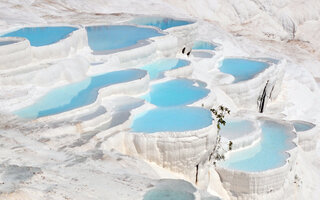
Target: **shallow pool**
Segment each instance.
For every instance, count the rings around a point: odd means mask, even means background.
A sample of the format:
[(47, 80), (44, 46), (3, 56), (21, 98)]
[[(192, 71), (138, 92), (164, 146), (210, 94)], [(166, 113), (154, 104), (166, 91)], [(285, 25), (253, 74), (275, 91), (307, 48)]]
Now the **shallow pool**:
[(60, 113), (81, 107), (82, 106), (88, 105), (96, 101), (98, 94), (99, 89), (115, 84), (120, 83), (126, 82), (138, 79), (144, 77), (147, 73), (141, 70), (131, 69), (129, 70), (116, 71), (97, 76), (92, 77), (80, 82), (74, 83), (61, 87), (54, 89), (50, 91), (36, 102), (32, 105), (17, 111), (14, 113), (23, 118), (36, 118)]
[(165, 71), (175, 69), (186, 66), (190, 64), (190, 62), (186, 60), (174, 58), (165, 58), (156, 61), (150, 64), (149, 64), (142, 67), (140, 68), (149, 72), (148, 73), (150, 77), (151, 80), (162, 78), (163, 78), (163, 74)]
[(158, 180), (155, 186), (155, 187), (148, 191), (146, 193), (143, 198), (143, 200), (194, 200), (195, 198), (194, 193), (197, 191), (193, 185), (188, 182), (182, 180), (176, 179), (162, 179)]
[(135, 117), (131, 127), (134, 132), (154, 133), (155, 132), (179, 132), (195, 130), (203, 128), (208, 126), (212, 124), (212, 119), (210, 111), (202, 108), (196, 107), (171, 107), (169, 108), (163, 107), (157, 108), (141, 113)]
[(2, 35), (2, 37), (21, 37), (25, 38), (30, 41), (31, 46), (43, 46), (55, 43), (65, 38), (72, 32), (78, 29), (74, 27), (61, 26), (53, 27), (55, 26), (51, 26), (49, 27), (28, 27), (20, 29), (19, 30)]
[(196, 81), (185, 79), (176, 79), (157, 84), (151, 86), (151, 90), (148, 94), (143, 96), (142, 98), (149, 102), (160, 107), (177, 106), (190, 104), (208, 95), (209, 90), (203, 87), (195, 86), (195, 84), (199, 85)]
[(294, 121), (293, 124), (294, 127), (297, 132), (307, 131), (315, 127), (315, 125), (311, 123), (300, 121)]
[(145, 40), (152, 37), (164, 35), (153, 28), (144, 28), (135, 26), (127, 25), (111, 25), (109, 26), (92, 26), (86, 27), (87, 32), (88, 36), (88, 41), (90, 48), (94, 51), (103, 51), (120, 50), (134, 45), (138, 43), (138, 41)]
[(235, 58), (228, 58), (223, 60), (221, 67), (219, 68), (221, 72), (226, 73), (231, 75), (236, 79), (232, 82), (235, 83), (251, 79), (256, 75), (264, 70), (269, 67), (269, 64), (265, 62), (261, 62), (247, 59)]
[(243, 171), (252, 172), (258, 172), (279, 167), (285, 164), (286, 160), (289, 155), (285, 151), (289, 150), (295, 146), (292, 140), (294, 136), (288, 127), (282, 125), (272, 121), (265, 121), (262, 125), (262, 138), (260, 142), (252, 147), (239, 151), (231, 153), (229, 158), (219, 164), (226, 168)]
[(193, 45), (192, 49), (195, 50), (214, 50), (217, 46), (209, 42), (203, 41), (196, 41)]
[(17, 41), (0, 41), (0, 46), (9, 45), (10, 44), (17, 43)]
[(227, 118), (226, 123), (226, 125), (221, 127), (221, 131), (220, 132), (221, 136), (222, 136), (230, 140), (244, 136), (251, 132), (255, 130), (254, 122), (253, 121), (245, 120), (228, 120)]
[(168, 29), (169, 28), (186, 25), (194, 23), (194, 22), (184, 20), (180, 20), (164, 17), (153, 17), (149, 16), (151, 17), (140, 17), (135, 19), (131, 21), (131, 23), (139, 25), (152, 26), (158, 27), (159, 29), (164, 30)]
[(143, 200), (194, 200), (195, 198), (194, 194), (189, 192), (181, 191), (177, 191), (170, 189), (154, 189), (149, 191), (144, 195), (144, 196)]

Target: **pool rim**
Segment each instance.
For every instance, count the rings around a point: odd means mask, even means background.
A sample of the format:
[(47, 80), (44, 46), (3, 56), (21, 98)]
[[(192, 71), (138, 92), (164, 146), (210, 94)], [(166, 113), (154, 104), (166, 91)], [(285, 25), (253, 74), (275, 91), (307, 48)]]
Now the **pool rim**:
[(175, 20), (179, 20), (188, 22), (188, 24), (184, 25), (177, 26), (171, 27), (167, 29), (163, 30), (158, 27), (150, 25), (141, 25), (139, 26), (154, 27), (156, 29), (160, 30), (164, 32), (169, 32), (175, 29), (175, 28), (179, 28), (188, 26), (193, 25), (198, 23), (198, 20), (193, 19), (184, 17), (176, 17), (172, 15), (165, 15), (167, 16), (156, 14), (152, 15), (140, 14), (137, 16), (132, 16), (132, 18), (123, 23), (131, 24), (135, 24), (132, 21), (139, 18), (146, 18), (150, 17), (161, 18), (169, 18)]
[[(131, 127), (134, 121), (136, 116), (142, 113), (145, 113), (151, 110), (161, 108), (154, 105), (150, 103), (145, 101), (145, 103), (141, 106), (130, 111), (130, 116), (127, 121), (129, 126), (128, 129), (128, 134), (133, 134), (138, 136), (155, 137), (168, 137), (181, 138), (190, 137), (190, 135), (196, 135), (199, 133), (197, 132), (204, 133), (204, 134), (208, 131), (215, 127), (215, 122), (213, 119), (213, 117), (211, 113), (212, 119), (212, 123), (205, 127), (203, 127), (199, 129), (194, 130), (178, 131), (159, 131), (150, 133), (144, 132), (134, 132)], [(188, 107), (204, 109), (204, 110), (208, 110), (208, 109), (193, 105), (187, 105), (183, 106), (176, 106), (172, 108), (180, 108), (178, 107), (184, 108)]]
[(193, 46), (191, 46), (193, 47), (195, 42), (204, 42), (209, 43), (215, 46), (216, 46), (213, 50), (209, 49), (194, 49), (192, 48), (192, 52), (193, 51), (205, 51), (214, 52), (219, 51), (223, 49), (223, 45), (219, 43), (212, 41), (207, 40), (209, 39), (203, 39), (199, 38), (201, 39), (197, 39), (193, 42)]
[(34, 28), (57, 27), (72, 27), (77, 29), (73, 31), (68, 34), (63, 38), (51, 44), (39, 46), (32, 46), (27, 38), (21, 37), (8, 37), (9, 38), (21, 38), (26, 39), (29, 43), (30, 47), (35, 48), (48, 47), (52, 45), (55, 45), (71, 37), (74, 33), (75, 32), (83, 29), (83, 27), (82, 25), (78, 25), (61, 23), (55, 23), (51, 24), (45, 24), (35, 25), (35, 24), (28, 26), (18, 26), (7, 29), (6, 31), (0, 32), (0, 38), (8, 38), (6, 37), (1, 37), (4, 35), (12, 32), (17, 31), (24, 28)]
[(291, 120), (291, 122), (293, 126), (294, 127), (294, 124), (294, 123), (298, 123), (311, 125), (313, 126), (309, 129), (304, 131), (297, 131), (295, 128), (294, 129), (296, 130), (297, 134), (307, 132), (313, 130), (317, 127), (317, 125), (311, 122), (302, 120)]
[[(209, 85), (207, 82), (192, 78), (184, 77), (179, 77), (167, 76), (163, 78), (155, 80), (150, 80), (148, 90), (144, 93), (141, 95), (145, 95), (149, 93), (152, 86), (152, 85), (159, 84), (169, 81), (177, 79), (184, 79), (194, 81), (195, 83), (198, 82), (203, 82), (201, 83), (206, 85), (204, 87), (198, 86), (197, 87), (203, 88), (209, 90), (208, 94), (202, 98), (189, 104), (184, 105), (187, 106), (191, 106), (200, 107), (204, 108), (209, 109), (213, 107), (215, 101), (212, 101), (212, 97), (214, 99), (216, 99), (216, 96), (212, 89), (210, 89)], [(145, 104), (149, 104), (154, 105), (146, 101), (145, 100)], [(172, 106), (175, 107), (177, 106)]]
[[(205, 101), (210, 98), (211, 95), (213, 95), (213, 93), (211, 89), (209, 88), (207, 83), (203, 81), (191, 78), (183, 77), (174, 77), (168, 76), (170, 77), (165, 77), (161, 79), (155, 80), (154, 81), (150, 80), (148, 92), (147, 90), (145, 94), (144, 92), (143, 95), (146, 95), (151, 92), (152, 86), (159, 84), (163, 84), (170, 81), (179, 80), (185, 80), (194, 82), (193, 84), (194, 87), (202, 88), (203, 89), (208, 91), (207, 95), (188, 104), (172, 106), (158, 106), (156, 107), (162, 108), (169, 107), (173, 108), (174, 107), (191, 106), (196, 107), (200, 107), (200, 103), (201, 101)], [(197, 82), (201, 82), (203, 82), (201, 83), (206, 85), (203, 87)], [(153, 105), (155, 105), (151, 103), (145, 100), (144, 99), (145, 103), (148, 103)], [(194, 84), (196, 84), (197, 83), (198, 85), (199, 86), (194, 86)]]
[[(271, 62), (267, 62), (264, 60), (260, 58), (256, 58), (243, 56), (226, 56), (228, 57), (224, 57), (218, 61), (217, 65), (211, 70), (210, 71), (218, 70), (219, 72), (220, 73), (226, 76), (232, 77), (233, 79), (233, 81), (229, 83), (221, 84), (221, 86), (234, 85), (238, 84), (242, 85), (247, 83), (257, 78), (268, 71), (273, 71), (273, 67), (274, 68), (277, 66), (281, 66), (285, 61), (285, 59), (281, 60), (276, 64)], [(226, 59), (241, 59), (259, 62), (267, 63), (268, 65), (268, 67), (267, 67), (260, 72), (254, 75), (252, 78), (234, 83), (235, 78), (233, 75), (220, 71), (220, 67), (222, 66), (223, 62)]]
[[(101, 100), (105, 98), (109, 98), (107, 97), (101, 96), (106, 91), (108, 92), (114, 90), (115, 88), (122, 87), (120, 88), (125, 87), (128, 85), (129, 87), (133, 84), (137, 82), (145, 81), (149, 82), (148, 78), (149, 79), (146, 72), (142, 70), (133, 68), (135, 69), (125, 69), (115, 70), (118, 71), (125, 71), (130, 70), (139, 71), (143, 72), (142, 77), (138, 77), (130, 81), (123, 82), (115, 84), (110, 85), (106, 87), (103, 87), (98, 90), (98, 93), (96, 98), (95, 101), (90, 104), (86, 105), (70, 110), (50, 115), (34, 118), (25, 118), (18, 116), (20, 115), (14, 114), (20, 119), (27, 120), (48, 121), (46, 120), (57, 121), (72, 118), (75, 116), (79, 117), (81, 114), (86, 113), (85, 111), (89, 110), (98, 106), (101, 106)], [(46, 95), (46, 94), (51, 91), (47, 91), (45, 94), (40, 97), (36, 99), (35, 99), (33, 103), (27, 106), (15, 110), (11, 113), (15, 113), (24, 108), (31, 106), (40, 99)], [(118, 92), (111, 92), (114, 93), (110, 96), (116, 95), (122, 91)], [(133, 95), (128, 95), (131, 96), (135, 96)], [(110, 71), (113, 72), (115, 71)], [(109, 73), (111, 72), (106, 72)], [(57, 88), (52, 88), (55, 89)]]
[(232, 172), (241, 173), (252, 175), (258, 175), (262, 173), (266, 173), (273, 172), (280, 170), (287, 167), (288, 164), (295, 155), (292, 155), (297, 151), (298, 145), (298, 135), (290, 121), (285, 120), (283, 119), (279, 119), (263, 116), (259, 117), (259, 116), (255, 118), (256, 120), (260, 121), (260, 125), (263, 125), (264, 120), (265, 121), (269, 121), (274, 122), (281, 125), (287, 127), (290, 133), (290, 136), (292, 136), (291, 142), (293, 145), (293, 147), (288, 149), (283, 152), (288, 155), (284, 162), (281, 166), (265, 170), (261, 171), (252, 172), (248, 171), (244, 171), (235, 169), (230, 169), (217, 164), (216, 168), (219, 170), (220, 169), (226, 171)]
[[(174, 79), (183, 78), (187, 79), (188, 76), (189, 78), (189, 74), (184, 76), (179, 74), (179, 71), (186, 69), (185, 71), (189, 70), (193, 71), (193, 66), (191, 61), (183, 58), (179, 58), (175, 57), (176, 58), (166, 57), (160, 57), (148, 63), (147, 65), (150, 65), (151, 64), (158, 61), (158, 60), (167, 59), (175, 59), (180, 60), (187, 61), (187, 65), (182, 66), (177, 68), (170, 69), (168, 70), (162, 71), (162, 77), (155, 79), (150, 79), (150, 85), (159, 83), (163, 81), (166, 81), (166, 79)], [(142, 68), (146, 66), (146, 65), (142, 65), (144, 66), (139, 66), (135, 68), (139, 69), (144, 70), (148, 72), (148, 70)], [(178, 72), (178, 75), (174, 75), (175, 72)]]
[[(84, 30), (86, 31), (88, 43), (88, 47), (90, 48), (92, 54), (96, 56), (107, 56), (113, 54), (119, 53), (125, 51), (127, 51), (140, 48), (141, 47), (150, 45), (154, 43), (154, 39), (167, 36), (170, 34), (165, 32), (164, 32), (161, 30), (159, 30), (154, 27), (140, 25), (128, 24), (110, 24), (97, 23), (93, 24), (87, 24), (83, 26)], [(110, 50), (95, 51), (92, 49), (91, 48), (89, 44), (89, 40), (87, 30), (86, 28), (89, 27), (105, 27), (107, 26), (131, 26), (139, 28), (144, 28), (153, 29), (155, 30), (162, 35), (152, 37), (140, 40), (137, 40), (136, 44), (133, 44), (133, 45), (121, 48)]]
[(20, 37), (0, 37), (0, 42), (12, 42), (12, 43), (1, 45), (0, 44), (0, 48), (5, 47), (3, 46), (13, 45), (17, 43), (23, 42), (24, 40), (28, 40), (27, 39)]

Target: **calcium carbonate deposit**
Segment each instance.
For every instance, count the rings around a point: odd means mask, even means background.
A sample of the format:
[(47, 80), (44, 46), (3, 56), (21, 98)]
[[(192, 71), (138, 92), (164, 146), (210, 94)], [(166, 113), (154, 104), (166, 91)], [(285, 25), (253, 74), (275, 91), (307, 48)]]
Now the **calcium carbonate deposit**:
[(281, 1), (265, 0), (197, 0), (67, 0), (0, 1), (0, 200), (63, 200), (220, 200), (284, 200), (299, 199), (318, 200), (320, 195), (320, 50), (320, 0), (285, 0)]

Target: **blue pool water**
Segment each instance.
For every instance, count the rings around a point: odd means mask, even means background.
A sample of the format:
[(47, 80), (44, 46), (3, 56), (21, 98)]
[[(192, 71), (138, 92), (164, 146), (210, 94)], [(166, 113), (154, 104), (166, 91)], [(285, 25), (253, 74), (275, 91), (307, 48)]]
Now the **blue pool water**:
[(197, 50), (214, 50), (217, 46), (211, 43), (203, 41), (196, 41), (193, 46), (192, 49)]
[(192, 24), (193, 22), (182, 20), (178, 20), (170, 18), (162, 17), (140, 17), (142, 18), (137, 18), (131, 21), (131, 23), (139, 25), (152, 26), (158, 27), (158, 28), (162, 30), (166, 30), (166, 29), (178, 26), (189, 25), (187, 24)]
[(170, 189), (154, 189), (149, 191), (144, 195), (144, 196), (143, 200), (194, 200), (195, 198), (194, 194), (189, 192), (181, 191), (177, 191)]
[(2, 37), (22, 37), (28, 39), (32, 47), (33, 46), (43, 46), (55, 43), (65, 38), (72, 32), (78, 29), (74, 27), (64, 27), (60, 26), (62, 27), (30, 27), (19, 29), (19, 30), (2, 35)]
[(296, 120), (293, 124), (294, 127), (297, 132), (300, 132), (309, 130), (313, 128), (314, 126), (315, 128), (315, 125), (307, 122), (297, 121)]
[(18, 112), (14, 113), (23, 118), (36, 118), (56, 114), (71, 110), (83, 106), (88, 105), (96, 101), (99, 89), (115, 84), (120, 83), (131, 81), (136, 79), (141, 78), (147, 74), (141, 70), (132, 69), (130, 70), (125, 70), (112, 72), (97, 76), (92, 77), (80, 82), (74, 83), (61, 87), (49, 91), (46, 95), (39, 99), (36, 103), (32, 105), (17, 111)]
[(147, 101), (157, 106), (164, 107), (173, 106), (177, 106), (190, 104), (208, 95), (209, 91), (208, 89), (201, 87), (194, 86), (195, 82), (191, 80), (185, 79), (177, 79), (169, 81), (153, 85), (152, 85), (150, 93), (142, 97)]
[(164, 59), (161, 59), (157, 61), (147, 65), (146, 65), (140, 68), (149, 72), (148, 73), (150, 77), (151, 80), (162, 78), (163, 78), (163, 72), (165, 71), (174, 69), (189, 65), (190, 63), (189, 61), (181, 59), (173, 58), (168, 58)]
[(253, 122), (248, 120), (226, 120), (226, 125), (221, 127), (220, 135), (224, 137), (231, 140), (231, 139), (238, 138), (247, 134), (251, 132), (255, 129)]
[(90, 48), (94, 51), (101, 51), (120, 50), (127, 47), (134, 45), (138, 43), (138, 41), (147, 39), (151, 37), (160, 36), (164, 34), (158, 32), (156, 29), (150, 28), (144, 28), (135, 26), (125, 25), (111, 25), (109, 26), (94, 26), (86, 27), (87, 32), (88, 36), (88, 41)]
[(155, 185), (155, 187), (150, 190), (144, 195), (143, 200), (194, 200), (195, 198), (194, 193), (197, 191), (193, 185), (188, 182), (182, 180), (176, 179), (160, 179)]
[(12, 44), (18, 42), (16, 41), (0, 41), (0, 46), (2, 46)]
[(251, 79), (252, 78), (257, 74), (269, 67), (269, 64), (264, 62), (255, 61), (246, 59), (234, 58), (227, 58), (229, 59), (224, 59), (221, 68), (220, 66), (220, 71), (224, 73), (230, 74), (235, 78), (234, 83)]
[(243, 171), (254, 172), (258, 172), (279, 167), (283, 165), (286, 161), (289, 155), (285, 151), (289, 150), (295, 146), (292, 141), (293, 135), (289, 129), (289, 128), (274, 122), (270, 121), (265, 121), (262, 125), (262, 138), (260, 142), (254, 146), (250, 148), (240, 151), (232, 153), (229, 158), (221, 163), (222, 166), (231, 169)]
[(175, 132), (180, 132), (200, 129), (208, 126), (212, 124), (212, 119), (210, 111), (202, 108), (196, 107), (171, 107), (169, 108), (163, 107), (157, 108), (147, 111), (136, 116), (131, 127), (134, 132), (139, 132), (150, 133), (166, 131)]

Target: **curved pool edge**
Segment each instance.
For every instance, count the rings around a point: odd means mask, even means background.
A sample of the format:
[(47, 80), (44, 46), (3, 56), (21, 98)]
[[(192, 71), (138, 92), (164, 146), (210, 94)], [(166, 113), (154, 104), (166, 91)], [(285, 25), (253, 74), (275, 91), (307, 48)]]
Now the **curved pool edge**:
[(110, 97), (114, 95), (135, 95), (140, 94), (148, 90), (149, 86), (149, 78), (146, 72), (138, 69), (134, 70), (143, 72), (143, 77), (137, 77), (135, 80), (115, 84), (102, 88), (98, 92), (97, 98), (93, 103), (77, 108), (67, 111), (34, 119), (39, 122), (50, 122), (66, 120), (69, 121), (77, 121), (76, 119), (89, 113), (93, 110), (97, 109), (102, 103), (104, 98)]
[(131, 20), (129, 22), (135, 20), (133, 19), (142, 18), (154, 17), (159, 18), (169, 18), (175, 20), (180, 20), (190, 22), (189, 24), (178, 26), (171, 27), (164, 30), (163, 31), (168, 33), (178, 38), (177, 48), (182, 50), (183, 46), (189, 46), (191, 47), (193, 42), (195, 39), (197, 35), (198, 22), (199, 21), (188, 18), (179, 18), (172, 16), (166, 16), (166, 17), (159, 15), (140, 15), (136, 17), (135, 17)]
[(180, 78), (184, 78), (191, 77), (192, 74), (194, 69), (192, 62), (189, 61), (189, 64), (178, 68), (172, 69), (165, 71), (164, 72), (164, 77)]
[[(208, 83), (206, 82), (195, 79), (189, 77), (179, 76), (178, 77), (172, 76), (165, 76), (165, 77), (161, 79), (151, 80), (150, 82), (150, 86), (158, 84), (161, 84), (166, 82), (171, 81), (178, 79), (183, 79), (192, 81), (196, 82), (200, 81), (207, 85), (201, 88), (203, 88), (209, 91), (209, 93), (205, 96), (204, 97), (193, 102), (185, 105), (185, 106), (198, 107), (208, 109), (208, 110), (214, 106), (216, 102), (217, 98), (216, 94), (212, 90), (208, 85)], [(147, 95), (147, 93), (143, 94), (146, 95)], [(147, 91), (150, 92), (150, 91), (151, 90)], [(184, 66), (187, 67), (189, 66)], [(197, 86), (200, 87), (202, 86)], [(183, 66), (182, 68), (184, 68)]]
[(33, 54), (33, 59), (40, 60), (50, 59), (54, 59), (68, 56), (74, 54), (79, 50), (88, 46), (87, 34), (86, 33), (85, 29), (81, 26), (65, 25), (68, 26), (77, 28), (77, 30), (75, 30), (69, 34), (64, 38), (60, 40), (55, 43), (43, 46), (37, 47), (35, 47), (31, 46)]
[(288, 179), (292, 180), (294, 175), (292, 172), (296, 162), (297, 152), (298, 154), (297, 139), (298, 141), (297, 135), (291, 124), (284, 120), (277, 120), (269, 118), (263, 117), (256, 118), (260, 120), (274, 121), (289, 128), (291, 133), (293, 137), (292, 142), (295, 146), (290, 149), (284, 152), (289, 155), (284, 164), (279, 167), (262, 171), (256, 172), (250, 172), (238, 170), (229, 169), (219, 166), (216, 167), (216, 171), (217, 171), (225, 188), (230, 192), (231, 196), (241, 196), (247, 198), (252, 198), (256, 195), (267, 195), (274, 194), (280, 191), (281, 192), (283, 188), (288, 185)]
[(27, 26), (21, 26), (12, 28), (7, 31), (2, 33), (3, 34), (4, 34), (18, 30), (24, 28), (28, 28), (51, 27), (58, 27), (56, 26), (72, 27), (77, 28), (77, 29), (69, 33), (66, 37), (51, 44), (35, 47), (37, 46), (30, 46), (32, 53), (32, 59), (35, 60), (40, 60), (53, 59), (65, 57), (76, 52), (78, 50), (87, 46), (88, 46), (87, 38), (85, 30), (82, 26), (70, 24), (66, 24), (58, 23), (56, 24), (35, 25)]
[[(237, 151), (240, 151), (244, 149), (249, 148), (256, 143), (261, 140), (262, 134), (261, 122), (255, 119), (246, 118), (244, 119), (240, 117), (232, 116), (234, 117), (229, 117), (225, 119), (225, 120), (228, 125), (228, 120), (243, 121), (248, 121), (252, 123), (253, 125), (253, 130), (252, 130), (248, 133), (240, 137), (232, 139), (223, 136), (223, 133), (221, 133), (222, 140), (221, 138), (222, 144), (223, 144), (225, 149), (227, 149), (229, 144), (229, 141), (232, 141), (232, 152)], [(231, 153), (231, 152), (227, 152), (225, 156), (226, 156), (227, 159), (229, 153)]]
[(182, 26), (173, 27), (166, 30), (166, 32), (175, 36), (178, 38), (178, 48), (182, 49), (184, 47), (182, 46), (187, 46), (191, 47), (192, 45), (192, 43), (195, 39), (197, 35), (198, 25), (198, 21), (195, 21), (194, 23)]
[(223, 49), (223, 46), (221, 44), (211, 41), (204, 39), (198, 39), (194, 41), (194, 43), (199, 42), (207, 43), (214, 46), (213, 49), (200, 48), (196, 48), (194, 47), (195, 43), (192, 47), (192, 51), (208, 51), (210, 52), (219, 51)]
[(18, 37), (0, 37), (0, 41), (10, 41), (15, 40), (16, 42), (9, 44), (0, 46), (0, 69), (1, 71), (6, 70), (11, 70), (16, 68), (19, 67), (30, 64), (32, 61), (33, 56), (32, 53), (32, 49), (28, 40), (24, 38)]
[(100, 61), (105, 62), (112, 60), (115, 60), (125, 68), (129, 68), (151, 60), (153, 60), (160, 56), (159, 54), (164, 57), (175, 57), (178, 48), (177, 47), (178, 40), (176, 37), (169, 34), (165, 34), (167, 35), (152, 37), (142, 41), (147, 42), (146, 45), (137, 46), (133, 48), (124, 49), (121, 51), (115, 51), (109, 54), (95, 54), (97, 55), (92, 54), (95, 58), (95, 59)]
[(158, 21), (161, 19), (170, 19), (178, 21), (182, 21), (187, 22), (187, 24), (170, 27), (165, 29), (160, 29), (162, 28), (152, 25), (141, 25), (141, 23), (140, 22), (140, 26), (153, 27), (157, 29), (165, 32), (166, 31), (172, 28), (174, 28), (186, 26), (192, 24), (197, 23), (197, 20), (194, 20), (190, 18), (176, 17), (175, 16), (159, 15), (160, 14), (150, 15), (140, 14), (140, 15), (132, 17), (133, 18), (125, 23), (134, 24), (139, 24), (138, 22), (134, 22), (138, 20), (143, 20), (148, 21), (148, 17), (150, 21), (154, 20)]
[[(234, 56), (229, 56), (227, 57), (222, 58), (224, 59), (219, 60), (219, 63), (217, 63), (216, 67), (219, 71), (221, 73), (226, 75), (230, 75), (236, 79), (233, 75), (228, 73), (222, 72), (219, 68), (223, 65), (223, 61), (227, 59), (229, 60), (232, 59), (247, 60), (255, 62), (266, 63), (267, 65), (267, 67), (253, 76), (252, 78), (246, 80), (242, 80), (237, 82), (231, 82), (226, 84), (231, 85), (241, 84), (247, 82), (256, 78), (262, 74), (264, 74), (270, 68), (273, 66), (275, 66), (279, 64), (272, 63), (262, 59), (258, 58), (247, 57), (241, 56), (238, 57)], [(226, 85), (225, 83), (224, 85)]]
[(135, 44), (124, 47), (119, 48), (115, 49), (105, 50), (95, 50), (91, 49), (92, 54), (95, 55), (106, 55), (118, 53), (123, 51), (127, 51), (141, 47), (148, 45), (150, 45), (153, 41), (153, 40), (157, 38), (161, 38), (167, 36), (169, 36), (168, 33), (163, 32), (163, 31), (151, 26), (146, 26), (131, 24), (111, 24), (113, 25), (107, 24), (89, 24), (91, 25), (87, 25), (84, 27), (87, 32), (87, 28), (98, 27), (106, 27), (110, 26), (114, 27), (118, 26), (119, 27), (127, 26), (139, 28), (143, 29), (153, 29), (153, 30), (162, 35), (154, 36), (148, 38), (137, 40)]
[[(112, 58), (118, 59), (119, 63), (124, 64), (128, 66), (132, 65), (136, 65), (139, 61), (147, 59), (151, 57), (155, 57), (157, 53), (165, 57), (175, 57), (176, 53), (185, 45), (191, 44), (196, 36), (197, 24), (197, 20), (193, 24), (189, 24), (184, 26), (173, 27), (163, 31), (154, 27), (150, 26), (136, 25), (131, 26), (152, 28), (158, 30), (165, 35), (159, 36), (151, 37), (142, 41), (142, 43), (147, 45), (142, 45), (129, 48), (118, 51), (114, 51), (108, 54), (93, 54), (98, 60), (105, 61), (109, 60)], [(86, 26), (94, 26), (98, 24), (89, 24)], [(116, 24), (120, 26), (126, 24)], [(104, 24), (99, 24), (97, 25), (101, 26)]]
[(208, 159), (208, 152), (213, 148), (217, 130), (214, 122), (210, 125), (201, 129), (181, 132), (177, 132), (169, 131), (150, 133), (136, 132), (132, 132), (130, 128), (136, 114), (143, 112), (157, 107), (146, 102), (144, 105), (131, 111), (131, 115), (126, 123), (130, 126), (129, 128), (120, 132), (120, 135), (115, 136), (121, 141), (121, 147), (114, 147), (126, 154), (144, 159), (150, 162), (153, 162), (162, 167), (184, 175), (190, 180), (195, 181), (196, 165), (200, 163), (205, 163)]
[(309, 151), (315, 150), (317, 146), (317, 139), (315, 138), (319, 138), (320, 134), (319, 136), (320, 128), (315, 124), (310, 122), (299, 120), (292, 120), (291, 123), (294, 124), (295, 122), (302, 123), (307, 123), (311, 125), (315, 125), (311, 129), (303, 131), (296, 131), (298, 138), (298, 143), (299, 145), (303, 150), (308, 152)]
[(281, 60), (281, 62), (277, 64), (272, 64), (262, 72), (257, 75), (251, 79), (244, 81), (236, 83), (225, 83), (218, 86), (229, 96), (231, 97), (238, 106), (246, 108), (251, 108), (256, 107), (258, 96), (262, 93), (265, 86), (268, 81), (267, 96), (271, 96), (270, 99), (275, 99), (279, 94), (285, 70), (284, 69), (286, 65), (286, 60)]

